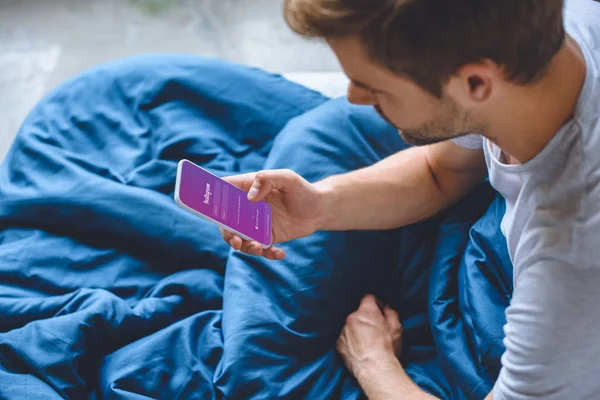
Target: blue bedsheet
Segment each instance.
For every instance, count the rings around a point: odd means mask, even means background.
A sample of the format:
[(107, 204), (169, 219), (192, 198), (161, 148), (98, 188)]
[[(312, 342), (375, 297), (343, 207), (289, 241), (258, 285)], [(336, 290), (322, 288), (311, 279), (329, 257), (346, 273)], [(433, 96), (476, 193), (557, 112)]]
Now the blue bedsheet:
[(404, 365), (420, 386), (443, 399), (481, 398), (487, 394), (498, 372), (504, 314), (512, 288), (511, 267), (498, 225), (504, 204), (486, 184), (446, 214), (413, 226), (385, 232), (323, 232), (284, 245), (289, 257), (277, 263), (231, 252), (213, 226), (178, 208), (172, 200), (177, 160), (187, 158), (222, 176), (267, 168), (291, 168), (311, 181), (366, 166), (406, 147), (396, 133), (369, 108), (349, 105), (344, 99), (333, 100), (265, 72), (215, 60), (189, 56), (159, 55), (127, 59), (98, 67), (62, 85), (41, 102), (28, 117), (0, 171), (0, 399), (351, 399), (363, 397), (357, 384), (342, 365), (334, 346), (345, 320), (366, 293), (374, 293), (398, 310), (404, 325)]

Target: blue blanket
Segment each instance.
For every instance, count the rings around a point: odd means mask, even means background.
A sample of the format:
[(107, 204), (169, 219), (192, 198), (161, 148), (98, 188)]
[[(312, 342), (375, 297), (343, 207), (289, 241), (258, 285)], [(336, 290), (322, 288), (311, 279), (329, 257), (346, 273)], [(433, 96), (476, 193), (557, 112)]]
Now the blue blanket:
[(396, 132), (368, 108), (349, 105), (344, 99), (330, 100), (317, 93), (265, 72), (219, 61), (189, 56), (161, 55), (128, 59), (101, 66), (69, 81), (46, 97), (28, 117), (0, 171), (0, 399), (355, 399), (363, 396), (357, 383), (344, 368), (334, 346), (347, 315), (354, 310), (365, 293), (374, 293), (398, 311), (404, 326), (404, 366), (419, 386), (443, 399), (483, 398), (499, 372), (505, 308), (510, 298), (512, 275), (504, 241), (498, 227), (505, 205), (486, 184), (445, 214), (406, 228), (382, 232), (323, 232), (283, 245), (289, 256), (279, 263), (250, 257), (228, 249), (215, 227), (176, 206), (172, 199), (177, 161), (185, 157), (221, 176), (269, 168), (291, 168), (311, 181), (367, 166), (406, 147)]

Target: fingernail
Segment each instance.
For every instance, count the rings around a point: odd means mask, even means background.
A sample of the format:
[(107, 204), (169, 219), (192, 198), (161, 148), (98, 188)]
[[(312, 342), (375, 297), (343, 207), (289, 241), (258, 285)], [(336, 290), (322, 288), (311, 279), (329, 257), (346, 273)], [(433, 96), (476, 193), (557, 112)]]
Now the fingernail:
[(230, 239), (228, 243), (229, 243), (232, 248), (234, 248), (234, 240), (232, 239)]
[(254, 248), (250, 248), (248, 251), (249, 254), (252, 255), (256, 255), (256, 250)]
[(249, 197), (255, 197), (259, 194), (259, 190), (256, 186), (252, 187), (249, 193)]

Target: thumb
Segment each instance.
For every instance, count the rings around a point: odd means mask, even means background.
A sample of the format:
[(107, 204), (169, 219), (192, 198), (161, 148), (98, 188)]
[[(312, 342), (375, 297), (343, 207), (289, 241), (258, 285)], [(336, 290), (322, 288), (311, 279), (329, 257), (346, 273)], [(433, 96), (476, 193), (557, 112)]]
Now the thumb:
[(246, 192), (249, 191), (255, 179), (256, 173), (246, 173), (248, 174), (243, 174), (224, 177), (223, 180), (237, 187)]
[(262, 200), (273, 190), (284, 191), (295, 183), (297, 176), (295, 173), (289, 170), (270, 170), (268, 171), (261, 171), (256, 174), (253, 182), (249, 191), (248, 198), (252, 201), (258, 201)]

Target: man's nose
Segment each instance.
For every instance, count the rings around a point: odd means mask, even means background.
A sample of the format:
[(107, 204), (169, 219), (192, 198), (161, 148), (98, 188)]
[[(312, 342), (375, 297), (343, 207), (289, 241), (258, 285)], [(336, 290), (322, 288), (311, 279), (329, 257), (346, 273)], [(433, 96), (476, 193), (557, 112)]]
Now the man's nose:
[(376, 105), (377, 103), (374, 95), (371, 91), (361, 88), (357, 86), (352, 83), (350, 83), (348, 87), (347, 96), (349, 102), (353, 104), (360, 105)]

